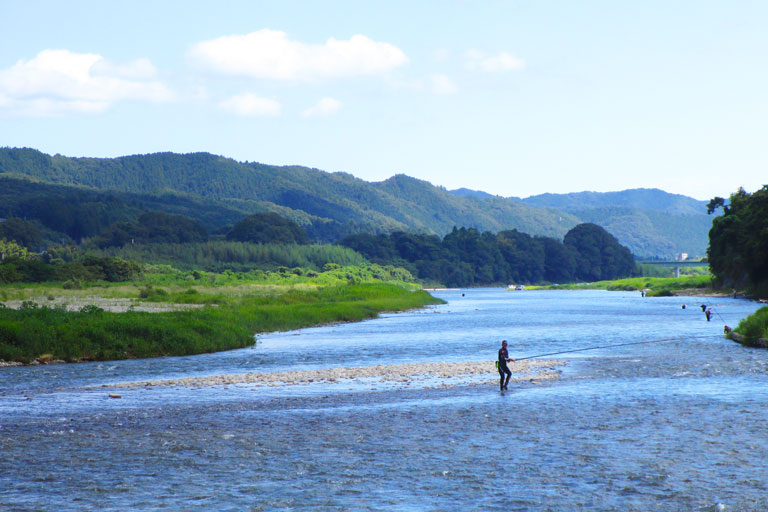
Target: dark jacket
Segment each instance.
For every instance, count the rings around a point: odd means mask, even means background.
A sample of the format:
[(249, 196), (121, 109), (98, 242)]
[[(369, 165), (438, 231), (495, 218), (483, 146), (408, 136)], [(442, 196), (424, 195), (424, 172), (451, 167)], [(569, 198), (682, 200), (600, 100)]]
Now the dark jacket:
[(506, 366), (508, 357), (508, 349), (503, 347), (499, 349), (498, 354), (498, 360), (499, 366)]

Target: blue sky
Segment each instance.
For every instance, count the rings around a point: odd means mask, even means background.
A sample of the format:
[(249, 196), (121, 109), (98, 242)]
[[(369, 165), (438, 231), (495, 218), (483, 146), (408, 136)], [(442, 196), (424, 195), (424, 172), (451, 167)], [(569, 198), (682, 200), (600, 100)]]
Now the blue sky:
[(156, 152), (210, 152), (243, 161), (304, 165), (377, 182), (400, 172), (450, 189), (466, 187), (505, 196), (527, 196), (546, 192), (609, 191), (646, 186), (703, 199), (728, 195), (741, 186), (751, 192), (768, 182), (768, 30), (768, 1), (546, 1), (271, 1), (0, 1), (0, 146), (33, 147), (54, 155), (107, 157)]

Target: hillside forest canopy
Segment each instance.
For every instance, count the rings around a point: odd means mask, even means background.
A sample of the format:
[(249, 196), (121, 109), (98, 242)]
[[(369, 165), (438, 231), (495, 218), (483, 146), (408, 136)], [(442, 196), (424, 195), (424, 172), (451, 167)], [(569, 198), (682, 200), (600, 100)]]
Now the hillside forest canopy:
[[(359, 264), (363, 261), (330, 246), (316, 251), (299, 225), (274, 214), (254, 214), (242, 219), (216, 241), (209, 240), (207, 232), (198, 222), (180, 216), (147, 211), (135, 222), (117, 222), (81, 246), (55, 246), (37, 255), (25, 248), (25, 242), (38, 243), (39, 237), (25, 236), (4, 244), (17, 250), (3, 252), (0, 267), (0, 282), (37, 282), (53, 280), (104, 279), (113, 281), (128, 280), (141, 271), (134, 262), (209, 265), (208, 270), (247, 270), (283, 267), (289, 261), (302, 263), (315, 270), (327, 264)], [(420, 281), (454, 287), (460, 287), (514, 283), (563, 282), (610, 279), (631, 275), (636, 269), (631, 252), (602, 228), (593, 224), (581, 224), (569, 231), (562, 242), (553, 238), (532, 236), (512, 229), (495, 234), (470, 228), (455, 228), (442, 239), (434, 235), (399, 232), (376, 235), (363, 233), (346, 237), (338, 245), (379, 265), (404, 268)], [(12, 219), (8, 233), (36, 233), (35, 222)], [(274, 249), (254, 251), (248, 247), (270, 247)]]
[(59, 155), (52, 156), (30, 148), (0, 148), (0, 217), (39, 221), (43, 243), (80, 243), (116, 223), (135, 223), (146, 211), (185, 216), (203, 225), (209, 234), (226, 233), (236, 223), (250, 214), (273, 213), (297, 223), (313, 243), (334, 243), (347, 236), (360, 233), (389, 234), (398, 231), (446, 236), (455, 225), (494, 233), (513, 229), (533, 235), (562, 239), (567, 232), (580, 223), (593, 223), (601, 226), (642, 259), (666, 259), (683, 252), (697, 258), (705, 254), (712, 217), (706, 214), (706, 202), (654, 189), (637, 189), (608, 193), (547, 194), (523, 199), (470, 191), (452, 191), (400, 173), (380, 182), (367, 182), (344, 172), (329, 172), (297, 165), (277, 166), (251, 162), (242, 162), (209, 153), (160, 153), (109, 158), (75, 158)]
[(747, 193), (743, 188), (732, 194), (727, 202), (723, 197), (715, 197), (709, 202), (708, 211), (712, 214), (722, 208), (723, 215), (715, 218), (709, 234), (710, 240), (708, 255), (711, 271), (721, 286), (750, 290), (755, 296), (768, 297), (768, 184), (753, 193)]
[(503, 231), (495, 234), (470, 228), (455, 228), (441, 240), (438, 236), (398, 232), (387, 235), (359, 234), (345, 238), (340, 243), (357, 251), (374, 263), (402, 266), (423, 281), (441, 283), (449, 287), (462, 287), (509, 283), (525, 284), (546, 282), (563, 283), (578, 281), (594, 281), (629, 276), (635, 272), (634, 258), (628, 249), (620, 245), (616, 239), (602, 228), (593, 224), (581, 224), (569, 231), (562, 242), (554, 238), (532, 236), (515, 230)]
[[(316, 272), (327, 264), (358, 265), (364, 260), (405, 269), (423, 283), (450, 286), (467, 286), (592, 281), (626, 277), (636, 271), (631, 251), (597, 223), (585, 222), (562, 210), (529, 206), (520, 201), (493, 196), (464, 197), (401, 174), (379, 183), (368, 183), (348, 175), (295, 166), (278, 167), (237, 161), (204, 153), (181, 155), (166, 153), (106, 159), (74, 158), (46, 155), (36, 150), (0, 148), (0, 197), (4, 211), (0, 211), (0, 238), (27, 250), (25, 257), (9, 251), (2, 261), (2, 281), (78, 280), (100, 275), (119, 280), (136, 272), (118, 271), (124, 262), (171, 264), (190, 271), (195, 268), (216, 272), (302, 267)], [(630, 219), (633, 213), (610, 206), (598, 196), (568, 198), (572, 209), (581, 204), (603, 207), (600, 219)], [(623, 192), (618, 199), (640, 206), (658, 197), (661, 191)], [(673, 207), (688, 216), (698, 205), (683, 196), (673, 199), (673, 206), (658, 204), (660, 217)], [(639, 247), (668, 247), (647, 239), (632, 242)], [(636, 232), (651, 233), (650, 224)], [(504, 226), (500, 229), (486, 229), (481, 226)]]

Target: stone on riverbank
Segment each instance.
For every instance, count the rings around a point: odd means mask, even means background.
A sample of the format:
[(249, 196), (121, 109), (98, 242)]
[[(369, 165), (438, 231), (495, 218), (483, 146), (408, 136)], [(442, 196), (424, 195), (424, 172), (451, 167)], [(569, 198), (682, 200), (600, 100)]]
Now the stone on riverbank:
[[(214, 376), (185, 378), (151, 381), (119, 383), (112, 387), (129, 388), (139, 386), (179, 386), (197, 388), (201, 387), (243, 384), (262, 386), (302, 385), (318, 382), (331, 383), (370, 380), (406, 386), (415, 382), (423, 383), (437, 379), (439, 385), (446, 387), (462, 384), (498, 384), (498, 373), (492, 361), (474, 361), (472, 362), (443, 362), (382, 365), (348, 368), (332, 368), (313, 370), (301, 370), (267, 373), (226, 374)], [(559, 378), (560, 371), (555, 367), (565, 365), (563, 361), (545, 360), (527, 360), (508, 364), (513, 374), (512, 381), (549, 380)]]

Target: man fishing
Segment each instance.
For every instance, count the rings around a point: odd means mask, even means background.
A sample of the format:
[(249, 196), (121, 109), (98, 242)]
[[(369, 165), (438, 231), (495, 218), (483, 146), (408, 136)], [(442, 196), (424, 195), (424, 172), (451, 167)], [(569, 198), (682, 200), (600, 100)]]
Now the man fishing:
[[(511, 376), (511, 372), (507, 366), (507, 362), (514, 362), (514, 359), (509, 358), (507, 347), (507, 341), (503, 339), (502, 345), (498, 352), (498, 371), (500, 375), (500, 391), (506, 390)], [(505, 378), (505, 373), (506, 375), (506, 381)]]

